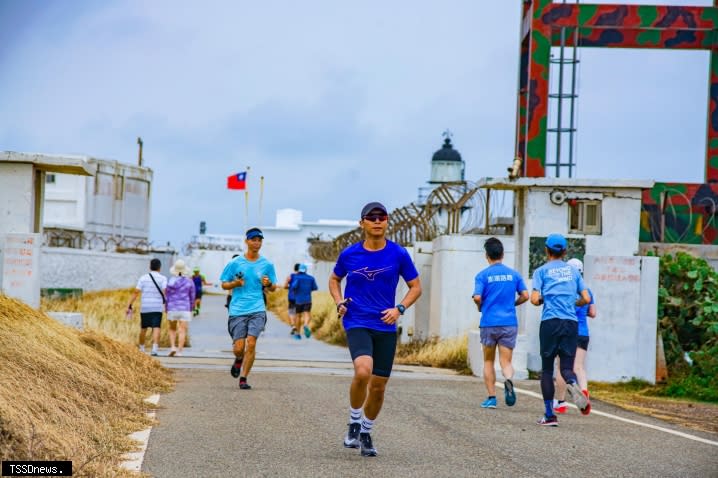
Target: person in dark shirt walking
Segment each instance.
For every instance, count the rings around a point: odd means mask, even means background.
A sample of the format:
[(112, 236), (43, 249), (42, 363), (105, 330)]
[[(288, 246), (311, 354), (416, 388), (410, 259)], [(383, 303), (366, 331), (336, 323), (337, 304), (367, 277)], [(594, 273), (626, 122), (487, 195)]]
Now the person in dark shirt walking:
[(298, 273), (293, 277), (291, 288), (294, 298), (297, 317), (297, 329), (295, 337), (300, 340), (299, 329), (299, 324), (303, 322), (303, 331), (306, 338), (310, 338), (311, 332), (309, 325), (311, 318), (312, 297), (310, 293), (318, 289), (315, 278), (307, 273), (307, 266), (301, 263), (298, 268)]

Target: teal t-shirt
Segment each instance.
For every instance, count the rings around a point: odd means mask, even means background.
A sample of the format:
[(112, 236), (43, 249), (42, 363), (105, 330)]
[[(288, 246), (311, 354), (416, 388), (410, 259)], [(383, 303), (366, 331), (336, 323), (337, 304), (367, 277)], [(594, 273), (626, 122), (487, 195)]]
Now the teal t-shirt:
[(576, 308), (575, 304), (577, 297), (586, 288), (580, 273), (573, 267), (561, 260), (552, 260), (535, 270), (533, 277), (533, 289), (539, 292), (544, 301), (541, 320), (548, 320), (554, 318), (577, 321)]
[(263, 294), (261, 280), (263, 276), (268, 276), (270, 281), (274, 284), (277, 280), (274, 265), (261, 255), (256, 261), (250, 261), (243, 256), (238, 256), (228, 263), (221, 274), (220, 281), (225, 282), (233, 281), (237, 278), (237, 274), (242, 273), (245, 282), (243, 286), (232, 289), (232, 298), (229, 307), (229, 316), (245, 315), (266, 310)]

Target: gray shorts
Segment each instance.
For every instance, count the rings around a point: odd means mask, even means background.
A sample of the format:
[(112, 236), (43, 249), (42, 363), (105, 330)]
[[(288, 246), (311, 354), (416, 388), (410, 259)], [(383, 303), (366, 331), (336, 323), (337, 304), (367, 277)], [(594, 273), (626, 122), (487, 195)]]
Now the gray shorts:
[(518, 327), (516, 326), (496, 326), (492, 327), (480, 327), (480, 340), (483, 345), (492, 346), (499, 345), (511, 349), (515, 349)]
[(234, 341), (245, 338), (248, 336), (258, 337), (265, 327), (267, 319), (265, 311), (245, 315), (233, 316), (229, 316), (228, 323), (228, 331), (233, 340)]

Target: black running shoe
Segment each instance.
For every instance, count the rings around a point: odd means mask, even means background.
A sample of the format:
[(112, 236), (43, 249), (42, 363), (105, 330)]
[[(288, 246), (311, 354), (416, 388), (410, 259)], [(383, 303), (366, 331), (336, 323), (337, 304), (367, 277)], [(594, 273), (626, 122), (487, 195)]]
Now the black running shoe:
[(249, 390), (252, 388), (246, 381), (244, 382), (240, 382), (239, 384), (239, 388), (243, 390)]
[(506, 379), (504, 383), (505, 402), (507, 406), (511, 406), (515, 405), (516, 401), (516, 395), (514, 389), (513, 383), (510, 379)]
[(361, 454), (362, 456), (371, 457), (377, 456), (377, 450), (373, 446), (371, 436), (369, 433), (360, 433), (359, 440), (360, 440)]
[(235, 360), (230, 370), (232, 377), (237, 378), (240, 376), (242, 361), (244, 360), (241, 358), (235, 358)]
[(360, 442), (359, 438), (361, 426), (362, 425), (358, 422), (354, 423), (350, 423), (348, 426), (348, 430), (347, 434), (344, 439), (344, 447), (349, 448), (360, 448)]
[(537, 424), (538, 425), (543, 426), (558, 427), (558, 420), (556, 416), (554, 415), (548, 417), (544, 415), (536, 422)]

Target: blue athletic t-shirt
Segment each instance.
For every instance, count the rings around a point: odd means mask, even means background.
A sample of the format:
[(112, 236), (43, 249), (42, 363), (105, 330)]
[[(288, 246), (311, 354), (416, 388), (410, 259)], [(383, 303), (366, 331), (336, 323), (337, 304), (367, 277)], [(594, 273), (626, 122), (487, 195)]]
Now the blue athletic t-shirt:
[(579, 272), (570, 265), (559, 259), (548, 262), (534, 271), (533, 280), (533, 289), (538, 291), (544, 300), (541, 321), (557, 318), (577, 321), (576, 306), (577, 295), (580, 295), (581, 291), (586, 289), (584, 282)]
[(343, 318), (343, 325), (346, 330), (362, 327), (379, 331), (396, 332), (396, 324), (387, 324), (381, 321), (382, 311), (395, 306), (396, 290), (400, 276), (407, 282), (418, 278), (418, 273), (407, 250), (388, 239), (385, 247), (378, 251), (369, 251), (364, 248), (362, 242), (351, 245), (341, 252), (333, 271), (336, 276), (347, 279), (343, 297), (352, 299), (347, 306), (347, 311)]
[(297, 273), (295, 276), (290, 287), (294, 294), (294, 300), (296, 304), (307, 304), (312, 302), (311, 292), (317, 290), (318, 288), (314, 277), (305, 273)]
[(297, 275), (299, 273), (294, 273), (290, 274), (288, 293), (288, 301), (292, 302), (294, 299), (293, 284), (294, 279)]
[(232, 297), (229, 308), (229, 316), (247, 315), (256, 312), (261, 312), (266, 310), (262, 288), (261, 277), (267, 275), (273, 284), (277, 282), (274, 265), (261, 255), (256, 261), (249, 261), (243, 255), (235, 258), (226, 265), (219, 279), (223, 282), (228, 282), (237, 279), (237, 274), (241, 272), (245, 281), (243, 286), (237, 287), (232, 290)]
[(578, 321), (578, 336), (589, 336), (589, 332), (587, 316), (589, 307), (591, 304), (595, 304), (593, 295), (591, 290), (588, 288), (588, 292), (591, 299), (589, 303), (583, 306), (576, 307), (576, 313)]
[(480, 327), (511, 326), (518, 326), (515, 303), (517, 293), (528, 290), (525, 284), (518, 272), (501, 263), (496, 263), (480, 271), (475, 277), (474, 296), (481, 295), (481, 314)]

